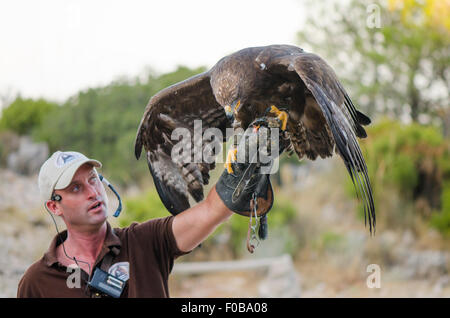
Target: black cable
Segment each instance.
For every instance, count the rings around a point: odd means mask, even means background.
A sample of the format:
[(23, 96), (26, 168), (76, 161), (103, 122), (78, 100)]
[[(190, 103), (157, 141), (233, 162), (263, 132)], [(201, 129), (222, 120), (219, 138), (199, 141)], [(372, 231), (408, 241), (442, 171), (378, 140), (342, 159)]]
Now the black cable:
[[(57, 224), (52, 213), (48, 210), (47, 206), (45, 204), (45, 207), (47, 211), (51, 217), (55, 226), (58, 236), (59, 239), (62, 245), (65, 256), (69, 259), (75, 261), (75, 262), (78, 267), (81, 271), (81, 267), (78, 262), (83, 263), (87, 265), (89, 270), (88, 276), (90, 277), (91, 273), (91, 267), (89, 263), (81, 260), (78, 260), (74, 257), (72, 257), (68, 256), (68, 255), (65, 248), (64, 241), (62, 238), (61, 234), (58, 229)], [(86, 293), (89, 282), (89, 280), (84, 280), (86, 284), (86, 286), (84, 292)]]

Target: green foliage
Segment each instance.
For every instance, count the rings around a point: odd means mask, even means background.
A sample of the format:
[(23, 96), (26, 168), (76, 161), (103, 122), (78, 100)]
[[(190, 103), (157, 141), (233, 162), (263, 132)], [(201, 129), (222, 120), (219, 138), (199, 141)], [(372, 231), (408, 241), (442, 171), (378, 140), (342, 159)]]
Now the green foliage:
[(134, 142), (138, 126), (150, 97), (163, 88), (192, 76), (205, 70), (201, 68), (193, 70), (184, 67), (180, 67), (174, 72), (156, 77), (150, 75), (147, 82), (121, 80), (104, 87), (88, 89), (79, 93), (66, 101), (63, 106), (49, 116), (45, 117), (43, 123), (34, 132), (35, 139), (47, 142), (51, 151), (62, 150), (71, 150), (83, 152), (88, 156), (98, 159), (103, 163), (103, 170), (110, 180), (124, 184), (136, 183), (149, 176), (145, 155), (138, 162), (134, 156)]
[(0, 134), (0, 166), (6, 165), (8, 156), (10, 153), (17, 150), (19, 146), (19, 139), (20, 137), (15, 133), (10, 130), (5, 130), (7, 131), (1, 131)]
[(290, 156), (287, 155), (289, 154), (285, 152), (281, 154), (279, 161), (279, 163), (280, 167), (285, 164), (300, 165), (301, 165), (305, 162), (304, 161), (299, 160), (297, 155), (294, 150), (294, 153)]
[(343, 246), (345, 237), (343, 235), (330, 231), (326, 231), (321, 234), (314, 242), (313, 240), (313, 245), (317, 250), (322, 251), (332, 251), (337, 250), (341, 247)]
[(164, 206), (155, 188), (153, 188), (148, 191), (138, 196), (131, 198), (126, 198), (124, 201), (124, 210), (119, 221), (119, 226), (124, 227), (128, 226), (134, 222), (143, 222), (148, 220), (154, 218), (164, 217), (170, 215), (170, 214)]
[(386, 176), (386, 181), (389, 183), (394, 184), (404, 191), (406, 195), (412, 194), (412, 190), (413, 191), (417, 185), (418, 181), (418, 175), (415, 163), (409, 156), (403, 154), (399, 154), (393, 158), (391, 163), (392, 169)]
[(384, 184), (393, 185), (400, 189), (405, 196), (412, 198), (412, 192), (418, 184), (420, 167), (425, 160), (429, 160), (434, 165), (439, 167), (445, 147), (445, 142), (439, 131), (433, 127), (420, 125), (416, 123), (405, 125), (389, 120), (385, 120), (374, 126), (369, 128), (368, 131), (369, 138), (362, 142), (364, 150), (367, 155), (367, 162), (371, 179), (375, 179)]
[(450, 181), (447, 181), (444, 185), (441, 198), (442, 202), (442, 207), (440, 211), (436, 213), (431, 217), (430, 224), (440, 232), (446, 237), (450, 238)]
[[(374, 192), (374, 196), (378, 215), (384, 217), (388, 225), (393, 226), (407, 225), (412, 222), (411, 217), (414, 211), (426, 216), (434, 210), (438, 210), (441, 205), (441, 213), (433, 217), (432, 224), (441, 230), (447, 226), (446, 219), (450, 213), (450, 204), (448, 200), (449, 190), (444, 187), (448, 187), (450, 179), (449, 166), (450, 158), (449, 143), (441, 135), (439, 130), (434, 127), (420, 125), (416, 123), (404, 125), (397, 122), (385, 119), (373, 126), (368, 128), (368, 138), (362, 141), (361, 144), (368, 168), (370, 178)], [(350, 180), (346, 187), (349, 193), (355, 194)], [(360, 217), (363, 217), (362, 205), (359, 210)], [(438, 192), (442, 189), (442, 193)]]
[(43, 99), (34, 100), (32, 99), (22, 99), (21, 97), (17, 97), (15, 101), (10, 104), (7, 108), (3, 110), (0, 120), (0, 130), (9, 130), (21, 135), (25, 135), (31, 133), (32, 130), (40, 125), (44, 117), (57, 109), (57, 104), (49, 102)]

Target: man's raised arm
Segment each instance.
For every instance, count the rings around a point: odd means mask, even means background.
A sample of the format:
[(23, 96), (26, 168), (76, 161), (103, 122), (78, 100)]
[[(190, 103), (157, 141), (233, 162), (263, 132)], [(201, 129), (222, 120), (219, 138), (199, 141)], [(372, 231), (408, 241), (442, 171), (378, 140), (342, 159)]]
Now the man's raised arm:
[(196, 247), (210, 235), (215, 229), (219, 225), (227, 220), (233, 213), (222, 201), (218, 195), (214, 186), (210, 191), (205, 200), (185, 211), (175, 216), (172, 225), (173, 232), (179, 249), (185, 252), (190, 251)]

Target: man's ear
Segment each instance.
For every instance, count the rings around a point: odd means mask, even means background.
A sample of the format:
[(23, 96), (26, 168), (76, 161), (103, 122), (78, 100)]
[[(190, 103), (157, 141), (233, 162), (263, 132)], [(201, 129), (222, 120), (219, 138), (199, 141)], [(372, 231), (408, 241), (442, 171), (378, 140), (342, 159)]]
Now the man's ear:
[(60, 216), (62, 215), (62, 212), (57, 204), (57, 202), (53, 200), (47, 200), (45, 204), (48, 210), (55, 215)]

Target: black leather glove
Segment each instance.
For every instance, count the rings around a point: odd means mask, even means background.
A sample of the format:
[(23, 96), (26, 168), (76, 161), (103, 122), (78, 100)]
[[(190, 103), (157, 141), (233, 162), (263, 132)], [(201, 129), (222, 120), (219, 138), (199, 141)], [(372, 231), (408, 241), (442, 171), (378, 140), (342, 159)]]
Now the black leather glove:
[[(251, 124), (242, 137), (237, 147), (237, 161), (231, 163), (233, 172), (229, 173), (226, 168), (216, 184), (216, 190), (219, 196), (227, 207), (236, 213), (249, 217), (259, 218), (258, 237), (264, 240), (267, 236), (267, 214), (273, 206), (274, 196), (269, 173), (274, 160), (286, 147), (288, 143), (287, 138), (280, 138), (285, 133), (279, 130), (278, 135), (274, 136), (267, 134), (268, 128), (279, 128), (279, 122), (274, 118), (268, 118), (264, 117), (256, 120)], [(253, 250), (246, 241), (250, 252)], [(275, 147), (272, 152), (274, 146), (278, 146), (278, 152)], [(263, 131), (262, 127), (266, 127), (266, 131)], [(269, 155), (275, 151), (274, 155)]]
[[(252, 214), (254, 216), (261, 216), (269, 212), (273, 204), (273, 192), (269, 176), (269, 174), (261, 174), (261, 167), (254, 163), (252, 164), (232, 163), (233, 173), (229, 174), (226, 168), (216, 184), (216, 190), (218, 194), (227, 207), (234, 212), (248, 217)], [(254, 206), (255, 198), (257, 204)]]

